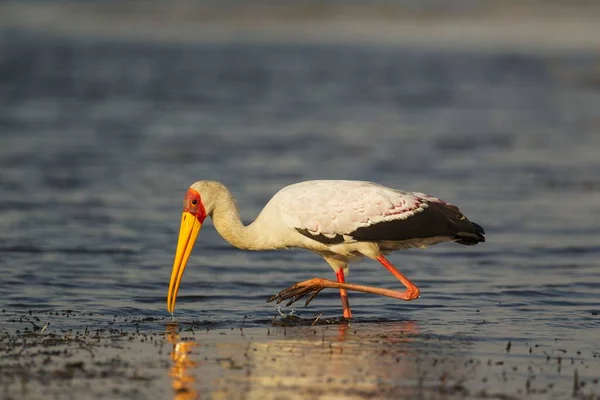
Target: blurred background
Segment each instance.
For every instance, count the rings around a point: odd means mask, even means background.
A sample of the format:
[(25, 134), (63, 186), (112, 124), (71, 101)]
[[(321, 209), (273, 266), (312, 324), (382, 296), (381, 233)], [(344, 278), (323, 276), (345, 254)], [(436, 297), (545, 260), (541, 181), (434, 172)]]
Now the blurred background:
[[(542, 321), (556, 321), (556, 309), (547, 308), (562, 294), (579, 300), (557, 304), (567, 320), (598, 306), (598, 216), (600, 212), (600, 3), (593, 1), (237, 1), (0, 1), (0, 271), (4, 278), (0, 294), (15, 308), (37, 305), (97, 308), (99, 313), (162, 313), (176, 239), (182, 197), (188, 185), (199, 179), (221, 180), (239, 200), (243, 219), (250, 222), (277, 189), (297, 181), (320, 178), (373, 180), (400, 189), (428, 192), (453, 203), (488, 231), (489, 242), (473, 250), (450, 245), (396, 257), (398, 265), (425, 290), (421, 305), (437, 309), (452, 301), (456, 311), (485, 303), (497, 306), (499, 295), (511, 304), (528, 304)], [(262, 300), (292, 283), (315, 275), (329, 276), (329, 268), (317, 257), (303, 253), (243, 253), (229, 247), (209, 226), (203, 232), (180, 294), (180, 306), (224, 322), (250, 313), (269, 317), (275, 311)], [(384, 318), (425, 310), (367, 296), (357, 304), (356, 315)], [(394, 284), (375, 266), (363, 263), (352, 278), (368, 284)], [(333, 291), (320, 305), (333, 312), (340, 306)]]
[[(431, 372), (441, 354), (440, 365), (470, 393), (500, 393), (497, 397), (592, 398), (598, 390), (600, 307), (600, 2), (591, 0), (217, 1), (21, 1), (0, 3), (0, 333), (17, 332), (50, 322), (44, 335), (119, 331), (163, 336), (167, 319), (166, 298), (184, 192), (196, 179), (219, 180), (231, 188), (246, 222), (251, 222), (274, 193), (285, 185), (308, 179), (359, 179), (431, 194), (458, 205), (469, 218), (485, 227), (487, 242), (474, 247), (447, 244), (390, 255), (390, 260), (421, 289), (421, 298), (410, 303), (352, 292), (353, 328), (344, 353), (330, 371), (331, 352), (297, 364), (298, 354), (312, 357), (317, 330), (293, 330), (274, 338), (272, 320), (292, 311), (309, 321), (342, 315), (338, 293), (326, 290), (306, 308), (299, 305), (279, 310), (265, 299), (294, 283), (316, 276), (333, 279), (331, 268), (317, 256), (304, 251), (242, 252), (228, 245), (207, 222), (192, 255), (178, 297), (176, 317), (182, 328), (197, 330), (202, 347), (189, 355), (204, 367), (193, 370), (203, 391), (211, 392), (212, 377), (224, 377), (223, 386), (244, 394), (233, 370), (214, 345), (222, 333), (242, 327), (268, 332), (262, 339), (274, 348), (251, 372), (260, 379), (287, 383), (289, 391), (266, 383), (260, 396), (299, 395), (299, 386), (339, 397), (341, 387), (383, 398), (379, 386), (422, 390), (423, 381), (444, 399), (446, 378)], [(67, 355), (30, 361), (5, 369), (14, 386), (5, 385), (6, 397), (17, 386), (26, 398), (48, 398), (48, 381), (57, 383), (59, 393), (114, 391), (129, 381), (161, 399), (171, 394), (168, 350), (126, 348), (115, 342), (128, 371), (105, 365), (118, 376), (76, 388), (57, 379), (61, 359), (82, 373), (94, 370), (90, 358), (79, 364)], [(392, 288), (398, 282), (375, 262), (351, 264), (348, 282)], [(4, 352), (15, 360), (26, 346), (15, 351), (17, 339), (5, 339)], [(236, 357), (250, 353), (245, 342), (228, 350)], [(382, 357), (389, 349), (401, 351), (396, 359)], [(295, 334), (299, 351), (287, 352)], [(151, 378), (139, 379), (140, 373), (155, 368)], [(99, 349), (98, 359), (112, 357), (110, 351)], [(364, 393), (360, 378), (376, 389)], [(203, 332), (223, 328), (210, 338)], [(327, 374), (337, 377), (331, 386)]]

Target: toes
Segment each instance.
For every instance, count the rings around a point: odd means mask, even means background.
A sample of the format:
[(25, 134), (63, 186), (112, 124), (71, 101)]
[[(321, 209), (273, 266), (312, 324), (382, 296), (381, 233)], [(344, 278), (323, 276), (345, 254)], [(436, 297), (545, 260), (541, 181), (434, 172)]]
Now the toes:
[(312, 286), (304, 286), (294, 285), (294, 286), (287, 288), (272, 296), (266, 302), (271, 302), (276, 300), (276, 304), (278, 304), (285, 300), (289, 300), (285, 306), (290, 306), (298, 300), (310, 294), (310, 296), (306, 302), (305, 305), (309, 304), (323, 288), (316, 288)]
[(278, 294), (276, 294), (272, 296), (265, 302), (269, 303), (276, 299), (278, 296)]
[(292, 293), (286, 294), (288, 295), (284, 298), (286, 299), (291, 298), (291, 299), (287, 304), (286, 302), (286, 306), (289, 306), (294, 303), (308, 294), (313, 290), (309, 288), (299, 288)]
[(298, 299), (295, 298), (293, 298), (285, 304), (285, 307), (289, 307), (291, 305)]
[(306, 301), (305, 303), (305, 307), (318, 295), (323, 288), (319, 288), (315, 290), (314, 290), (312, 294), (310, 296)]
[(267, 300), (267, 302), (271, 302), (277, 299), (276, 304), (278, 304), (282, 302), (282, 301), (292, 297), (297, 289), (296, 285), (293, 286), (288, 288), (287, 288), (272, 296)]

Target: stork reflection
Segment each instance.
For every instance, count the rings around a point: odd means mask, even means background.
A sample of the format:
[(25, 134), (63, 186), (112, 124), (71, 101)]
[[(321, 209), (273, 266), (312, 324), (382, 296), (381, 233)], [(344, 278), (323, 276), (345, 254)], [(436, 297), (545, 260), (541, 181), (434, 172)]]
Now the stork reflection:
[(196, 385), (196, 380), (192, 371), (198, 367), (198, 363), (193, 360), (191, 356), (192, 351), (198, 344), (192, 341), (181, 341), (179, 333), (179, 325), (176, 323), (169, 323), (166, 327), (166, 339), (173, 346), (171, 356), (173, 364), (169, 371), (169, 375), (172, 380), (172, 387), (174, 391), (174, 400), (195, 400), (200, 398)]
[[(175, 400), (188, 400), (206, 397), (218, 400), (236, 398), (273, 398), (273, 393), (282, 398), (331, 398), (351, 397), (357, 394), (371, 398), (433, 398), (440, 385), (440, 377), (444, 376), (444, 386), (462, 380), (464, 360), (460, 357), (442, 362), (436, 361), (448, 345), (456, 345), (455, 341), (439, 338), (432, 340), (422, 333), (416, 321), (396, 321), (398, 322), (321, 324), (299, 326), (261, 327), (244, 328), (243, 332), (233, 329), (220, 329), (186, 333), (186, 338), (179, 334), (181, 325), (167, 324), (166, 339), (172, 346), (169, 374)], [(201, 342), (194, 340), (202, 337)]]

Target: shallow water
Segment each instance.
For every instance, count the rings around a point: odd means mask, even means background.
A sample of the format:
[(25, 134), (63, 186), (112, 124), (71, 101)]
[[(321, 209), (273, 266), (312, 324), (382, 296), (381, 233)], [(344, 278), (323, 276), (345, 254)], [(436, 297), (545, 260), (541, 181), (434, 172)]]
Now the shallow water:
[[(349, 294), (357, 328), (376, 336), (399, 324), (409, 324), (422, 338), (432, 334), (459, 344), (464, 337), (474, 345), (450, 353), (485, 360), (503, 352), (508, 340), (522, 352), (537, 343), (548, 347), (564, 343), (570, 357), (578, 350), (592, 362), (579, 375), (598, 391), (592, 380), (600, 375), (598, 334), (600, 326), (600, 227), (597, 216), (600, 212), (600, 86), (595, 79), (599, 58), (592, 54), (535, 55), (522, 53), (424, 50), (393, 46), (234, 44), (160, 44), (61, 37), (5, 31), (0, 35), (0, 290), (3, 311), (1, 330), (10, 333), (32, 325), (17, 319), (31, 310), (42, 319), (53, 320), (48, 331), (108, 329), (117, 318), (119, 329), (132, 332), (139, 328), (135, 319), (158, 318), (159, 323), (144, 326), (146, 333), (164, 333), (167, 316), (165, 300), (179, 222), (181, 202), (187, 186), (199, 178), (223, 181), (237, 197), (243, 219), (250, 222), (277, 189), (296, 181), (321, 178), (370, 180), (406, 190), (424, 191), (453, 203), (486, 229), (488, 242), (473, 248), (449, 244), (394, 254), (389, 258), (421, 288), (422, 298), (409, 303), (357, 293)], [(301, 251), (244, 253), (228, 245), (207, 223), (201, 233), (179, 292), (176, 317), (181, 324), (196, 324), (214, 330), (243, 326), (263, 332), (280, 312), (265, 299), (296, 282), (316, 276), (333, 278), (332, 269), (315, 255)], [(310, 319), (341, 314), (338, 294), (324, 291), (307, 309), (299, 305), (280, 311)], [(398, 284), (376, 263), (367, 261), (351, 266), (349, 282), (381, 286)], [(572, 373), (542, 374), (542, 382), (572, 382)], [(73, 310), (68, 319), (49, 316), (61, 310)], [(509, 383), (500, 392), (518, 393)]]

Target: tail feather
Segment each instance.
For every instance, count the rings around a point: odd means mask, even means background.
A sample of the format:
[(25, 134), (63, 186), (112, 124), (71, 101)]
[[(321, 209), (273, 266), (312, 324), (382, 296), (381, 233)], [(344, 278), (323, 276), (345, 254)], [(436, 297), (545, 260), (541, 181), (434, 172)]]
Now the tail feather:
[(456, 234), (455, 238), (456, 238), (455, 242), (460, 244), (467, 245), (475, 245), (481, 242), (485, 242), (485, 232), (483, 228), (479, 224), (471, 222), (473, 230), (471, 231), (460, 231)]

